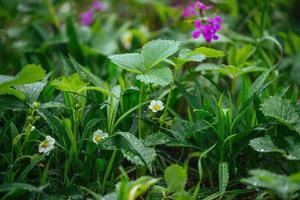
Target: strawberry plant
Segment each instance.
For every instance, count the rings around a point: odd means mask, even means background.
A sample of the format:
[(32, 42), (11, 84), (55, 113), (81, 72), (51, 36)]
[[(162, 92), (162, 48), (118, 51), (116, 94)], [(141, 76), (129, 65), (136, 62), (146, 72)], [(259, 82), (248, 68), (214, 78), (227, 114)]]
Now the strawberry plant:
[(26, 0), (0, 1), (0, 199), (43, 199), (152, 200), (275, 199), (300, 199), (299, 163), (300, 157), (300, 108), (299, 99), (300, 49), (298, 1), (270, 0), (230, 0), (226, 1), (210, 0), (179, 1), (175, 0), (110, 0), (73, 1), (67, 0)]

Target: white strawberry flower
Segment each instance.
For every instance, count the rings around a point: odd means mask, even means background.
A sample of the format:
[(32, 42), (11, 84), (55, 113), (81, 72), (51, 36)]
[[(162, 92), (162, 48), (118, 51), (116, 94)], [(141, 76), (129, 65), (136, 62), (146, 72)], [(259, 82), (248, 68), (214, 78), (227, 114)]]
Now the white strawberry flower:
[(104, 138), (108, 137), (108, 134), (104, 132), (100, 129), (99, 129), (95, 131), (93, 135), (93, 139), (92, 139), (95, 144), (99, 144)]
[(39, 153), (49, 154), (50, 151), (54, 149), (55, 139), (48, 135), (48, 136), (45, 137), (45, 141), (44, 139), (39, 145), (39, 148), (38, 149)]
[(130, 31), (128, 31), (124, 32), (121, 36), (121, 43), (124, 47), (126, 49), (130, 49), (132, 47), (132, 43), (133, 35)]
[(150, 108), (153, 112), (157, 112), (163, 110), (164, 108), (163, 102), (160, 100), (152, 100), (149, 106), (149, 110)]

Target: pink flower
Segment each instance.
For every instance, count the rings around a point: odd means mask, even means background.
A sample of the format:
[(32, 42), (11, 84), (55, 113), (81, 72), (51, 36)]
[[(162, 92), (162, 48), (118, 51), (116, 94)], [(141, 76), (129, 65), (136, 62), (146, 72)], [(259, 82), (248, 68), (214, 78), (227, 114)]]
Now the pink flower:
[(185, 18), (187, 18), (191, 16), (193, 16), (197, 14), (196, 11), (196, 10), (193, 3), (191, 3), (191, 4), (185, 7), (182, 12), (182, 16)]
[(213, 40), (217, 40), (219, 39), (217, 35), (216, 36), (217, 31), (221, 30), (221, 26), (222, 18), (219, 16), (215, 16), (217, 17), (209, 18), (207, 19), (207, 23), (205, 24), (201, 23), (203, 22), (199, 20), (195, 20), (194, 25), (196, 29), (197, 30), (193, 31), (192, 36), (194, 39), (198, 38), (202, 34), (204, 39), (209, 43)]
[(100, 0), (95, 0), (91, 5), (91, 9), (87, 11), (80, 14), (80, 21), (81, 25), (84, 25), (88, 26), (92, 24), (94, 16), (94, 13), (97, 11), (104, 11), (106, 8), (104, 4), (102, 4)]
[(201, 2), (202, 1), (198, 1), (195, 3), (195, 7), (199, 9), (201, 11), (207, 10), (212, 8), (214, 6), (210, 5), (206, 5)]
[(204, 4), (199, 0), (195, 2), (191, 2), (190, 4), (183, 8), (182, 15), (185, 18), (192, 16), (198, 15), (197, 14), (197, 10), (201, 16), (202, 14), (203, 16), (203, 11), (207, 10), (212, 8), (212, 5), (206, 5)]
[(89, 11), (84, 12), (80, 14), (80, 24), (83, 25), (90, 26), (88, 25), (92, 24), (93, 20), (93, 15), (94, 15), (93, 11), (89, 10)]

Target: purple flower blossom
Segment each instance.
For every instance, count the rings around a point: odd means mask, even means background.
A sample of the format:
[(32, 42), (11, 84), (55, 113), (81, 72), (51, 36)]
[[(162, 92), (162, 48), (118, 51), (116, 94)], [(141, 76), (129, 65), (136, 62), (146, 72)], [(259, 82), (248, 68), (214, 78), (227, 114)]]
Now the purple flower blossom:
[(202, 1), (198, 1), (195, 3), (195, 7), (199, 9), (201, 11), (207, 10), (212, 8), (214, 6), (210, 5), (206, 5), (201, 2)]
[(215, 16), (217, 17), (209, 18), (207, 19), (207, 23), (205, 24), (201, 23), (203, 22), (199, 20), (195, 20), (194, 25), (196, 29), (194, 32), (193, 30), (192, 37), (195, 39), (199, 37), (202, 34), (205, 40), (209, 43), (213, 40), (218, 40), (218, 36), (216, 35), (217, 31), (221, 30), (221, 26), (222, 18), (219, 16)]
[(195, 2), (192, 2), (183, 9), (182, 14), (183, 17), (186, 18), (188, 17), (197, 15), (197, 11), (199, 11), (199, 14), (202, 15), (203, 15), (203, 11), (212, 8), (212, 5), (206, 5), (204, 4), (199, 0)]
[(97, 11), (101, 11), (105, 10), (105, 8), (104, 4), (102, 4), (99, 0), (95, 0), (91, 5), (94, 10)]
[(193, 16), (197, 14), (196, 11), (196, 10), (193, 3), (191, 3), (191, 4), (185, 7), (184, 8), (182, 12), (182, 16), (185, 18), (187, 18), (191, 16)]
[(195, 20), (194, 25), (196, 29), (196, 30), (192, 32), (192, 37), (195, 39), (199, 37), (203, 31), (203, 28), (201, 20)]
[(95, 0), (91, 5), (91, 9), (87, 11), (80, 14), (80, 23), (81, 25), (85, 25), (88, 26), (92, 24), (94, 16), (94, 12), (98, 11), (102, 11), (106, 9), (105, 5), (100, 2), (102, 1), (98, 0)]
[(90, 26), (88, 25), (92, 24), (93, 20), (93, 15), (94, 15), (93, 11), (89, 10), (89, 11), (84, 12), (80, 14), (80, 21), (81, 25), (83, 25)]

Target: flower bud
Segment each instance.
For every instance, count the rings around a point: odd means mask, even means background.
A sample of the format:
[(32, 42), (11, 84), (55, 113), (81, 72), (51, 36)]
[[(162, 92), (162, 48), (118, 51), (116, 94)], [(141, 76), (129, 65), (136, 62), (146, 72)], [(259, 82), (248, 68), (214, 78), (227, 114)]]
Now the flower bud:
[(34, 121), (34, 117), (30, 116), (29, 117), (28, 115), (27, 120), (30, 122)]
[(33, 109), (37, 110), (40, 106), (40, 103), (35, 101), (32, 105)]

